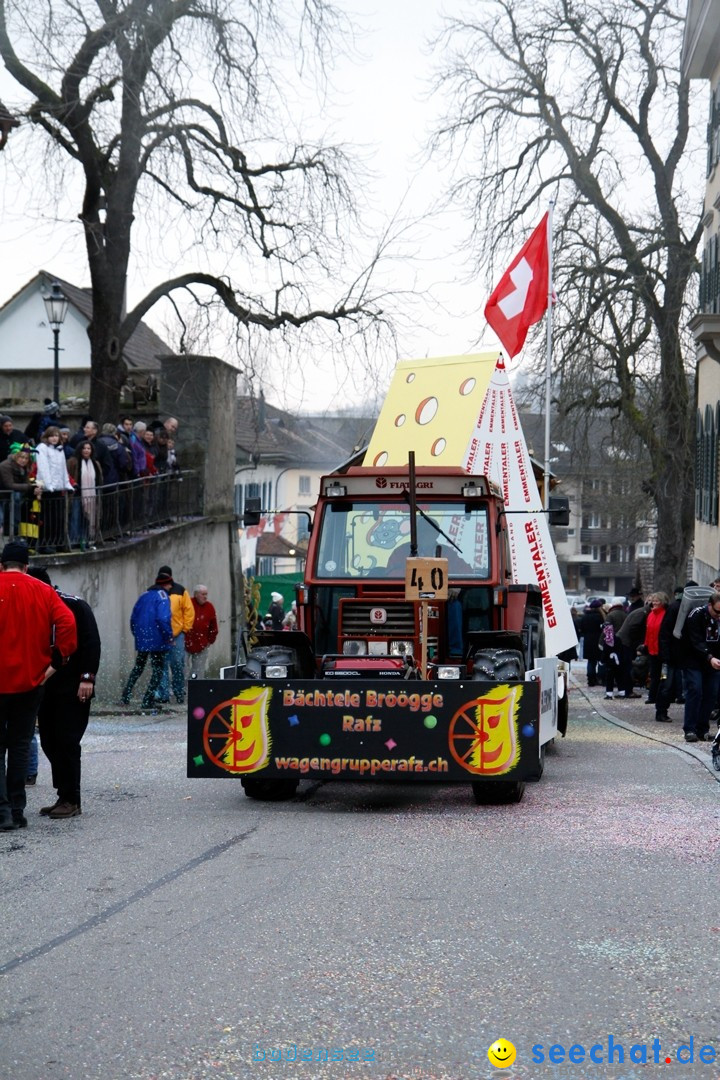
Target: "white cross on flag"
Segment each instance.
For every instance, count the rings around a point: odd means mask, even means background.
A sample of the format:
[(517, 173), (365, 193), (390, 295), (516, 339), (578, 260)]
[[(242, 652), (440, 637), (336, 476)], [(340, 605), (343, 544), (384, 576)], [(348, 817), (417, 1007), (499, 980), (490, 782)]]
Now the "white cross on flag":
[(529, 327), (540, 320), (547, 308), (549, 264), (548, 249), (548, 212), (543, 218), (501, 279), (487, 303), (484, 313), (487, 321), (497, 335), (509, 357), (515, 356), (521, 349), (525, 341)]

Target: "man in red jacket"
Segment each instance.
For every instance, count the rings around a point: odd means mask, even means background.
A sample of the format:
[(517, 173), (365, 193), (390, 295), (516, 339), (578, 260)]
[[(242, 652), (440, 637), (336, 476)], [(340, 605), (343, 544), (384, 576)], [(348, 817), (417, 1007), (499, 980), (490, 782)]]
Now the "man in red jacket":
[(6, 544), (0, 556), (0, 654), (2, 658), (2, 683), (0, 687), (0, 830), (5, 831), (24, 827), (28, 824), (23, 812), (26, 804), (25, 781), (28, 770), (28, 757), (43, 685), (57, 670), (52, 664), (54, 648), (64, 664), (77, 647), (76, 625), (72, 613), (51, 587), (27, 575), (28, 549), (23, 542), (13, 541)]
[(189, 658), (188, 678), (204, 679), (207, 664), (208, 648), (216, 639), (218, 634), (218, 626), (215, 608), (208, 598), (208, 588), (201, 584), (195, 587), (192, 603), (195, 614), (193, 625), (185, 634), (185, 650)]

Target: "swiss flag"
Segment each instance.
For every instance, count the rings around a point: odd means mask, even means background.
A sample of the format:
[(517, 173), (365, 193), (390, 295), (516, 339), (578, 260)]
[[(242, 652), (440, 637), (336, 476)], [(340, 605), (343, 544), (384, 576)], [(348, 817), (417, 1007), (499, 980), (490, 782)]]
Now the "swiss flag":
[(546, 213), (497, 285), (486, 305), (484, 312), (487, 322), (496, 333), (508, 355), (513, 358), (522, 348), (529, 328), (541, 319), (547, 308), (549, 264), (548, 251), (548, 213)]

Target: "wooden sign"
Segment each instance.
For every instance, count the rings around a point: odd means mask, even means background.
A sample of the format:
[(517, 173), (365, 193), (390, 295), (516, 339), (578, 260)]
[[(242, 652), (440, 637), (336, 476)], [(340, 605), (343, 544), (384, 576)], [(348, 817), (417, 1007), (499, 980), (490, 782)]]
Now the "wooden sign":
[(448, 600), (448, 560), (444, 558), (436, 558), (420, 557), (418, 558), (408, 558), (406, 562), (405, 589), (405, 599), (411, 601), (434, 600)]

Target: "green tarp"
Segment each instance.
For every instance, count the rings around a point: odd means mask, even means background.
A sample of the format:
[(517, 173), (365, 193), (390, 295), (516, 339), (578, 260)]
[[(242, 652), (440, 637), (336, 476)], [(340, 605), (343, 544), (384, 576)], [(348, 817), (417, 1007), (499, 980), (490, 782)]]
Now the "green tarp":
[(259, 614), (261, 618), (268, 613), (271, 602), (271, 593), (275, 591), (281, 593), (284, 598), (284, 610), (288, 612), (295, 597), (295, 585), (303, 582), (303, 574), (299, 572), (290, 574), (259, 576), (250, 579), (261, 585), (261, 596), (259, 610)]

